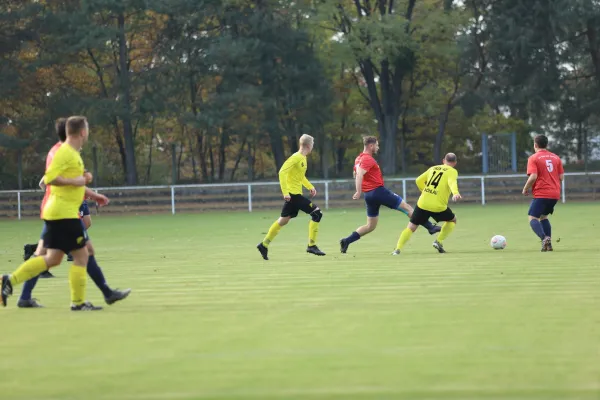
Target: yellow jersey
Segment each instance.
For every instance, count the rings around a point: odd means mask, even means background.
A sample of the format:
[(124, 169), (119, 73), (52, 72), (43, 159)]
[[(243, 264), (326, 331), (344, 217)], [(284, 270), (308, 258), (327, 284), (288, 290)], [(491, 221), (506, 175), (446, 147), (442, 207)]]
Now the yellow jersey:
[[(57, 186), (53, 185), (50, 195), (42, 211), (42, 218), (46, 220), (79, 219), (79, 209), (85, 196), (85, 186)], [(79, 152), (67, 143), (64, 143), (56, 152), (52, 161), (46, 170), (44, 177), (44, 183), (47, 185), (59, 176), (65, 178), (75, 178), (84, 175), (84, 164)]]
[(452, 167), (445, 165), (438, 165), (430, 168), (416, 179), (416, 183), (421, 193), (417, 203), (418, 207), (424, 210), (432, 212), (442, 212), (448, 208), (448, 202), (451, 195), (459, 194), (457, 182), (458, 174), (457, 170)]
[(302, 194), (302, 186), (303, 186), (311, 191), (314, 187), (305, 176), (307, 169), (307, 158), (300, 152), (296, 152), (285, 161), (279, 172), (279, 179), (282, 192), (284, 196), (291, 194)]

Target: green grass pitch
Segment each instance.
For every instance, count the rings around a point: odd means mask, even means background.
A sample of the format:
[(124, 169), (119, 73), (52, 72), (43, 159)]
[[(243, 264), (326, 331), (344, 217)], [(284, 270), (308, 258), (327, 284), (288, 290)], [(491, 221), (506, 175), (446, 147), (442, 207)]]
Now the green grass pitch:
[[(338, 240), (365, 222), (364, 210), (329, 210), (320, 225), (319, 245), (328, 255), (320, 258), (305, 253), (309, 218), (302, 215), (284, 228), (271, 246), (270, 262), (262, 261), (255, 247), (279, 212), (109, 217), (96, 216), (90, 234), (96, 247), (98, 260), (112, 286), (134, 288), (129, 299), (97, 313), (70, 313), (66, 263), (53, 270), (58, 278), (40, 281), (35, 295), (47, 308), (26, 311), (15, 307), (20, 287), (0, 314), (0, 398), (52, 400), (273, 399), (417, 399), (600, 399), (600, 297), (599, 204), (559, 204), (552, 220), (555, 252), (542, 254), (527, 221), (525, 204), (509, 206), (455, 206), (459, 224), (444, 245), (449, 253), (440, 255), (431, 246), (432, 238), (423, 229), (416, 232), (400, 257), (389, 255), (408, 219), (402, 214), (384, 210), (378, 230), (351, 246), (348, 255), (339, 254)], [(0, 270), (10, 272), (19, 265), (23, 243), (35, 242), (41, 228), (39, 221), (0, 221)], [(502, 251), (491, 250), (489, 240), (496, 233), (507, 237), (508, 247)], [(88, 298), (95, 303), (103, 303), (99, 292), (88, 279)]]

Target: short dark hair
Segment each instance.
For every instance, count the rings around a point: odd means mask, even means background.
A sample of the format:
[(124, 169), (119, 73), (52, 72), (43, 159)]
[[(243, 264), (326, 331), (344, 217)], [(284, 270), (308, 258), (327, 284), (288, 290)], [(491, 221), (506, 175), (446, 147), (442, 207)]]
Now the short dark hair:
[(456, 162), (457, 160), (457, 156), (453, 153), (449, 153), (445, 155), (445, 161), (448, 162)]
[(66, 140), (66, 125), (67, 119), (65, 118), (60, 118), (55, 121), (55, 131), (60, 141), (61, 142), (67, 141)]
[(374, 136), (367, 136), (363, 137), (363, 142), (364, 146), (371, 145), (369, 144), (374, 144), (378, 142), (377, 138)]
[(547, 148), (548, 143), (548, 139), (545, 135), (539, 134), (541, 135), (536, 135), (534, 139), (534, 143), (536, 144), (538, 148), (544, 149)]
[(66, 124), (66, 132), (68, 136), (73, 135), (77, 135), (81, 133), (85, 129), (87, 125), (87, 121), (86, 117), (82, 116), (72, 116), (67, 119)]

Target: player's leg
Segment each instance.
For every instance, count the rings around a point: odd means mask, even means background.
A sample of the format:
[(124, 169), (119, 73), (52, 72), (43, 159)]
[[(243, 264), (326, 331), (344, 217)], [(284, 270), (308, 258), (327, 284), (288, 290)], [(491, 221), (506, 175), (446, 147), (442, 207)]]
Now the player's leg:
[(436, 221), (444, 221), (443, 225), (442, 225), (440, 234), (439, 234), (437, 239), (434, 241), (433, 246), (440, 253), (445, 253), (443, 245), (443, 241), (451, 234), (454, 229), (456, 225), (457, 221), (456, 217), (450, 208), (445, 209), (446, 210), (433, 216)]
[(19, 266), (11, 275), (4, 275), (2, 278), (2, 284), (0, 292), (3, 305), (6, 306), (7, 297), (13, 294), (13, 286), (23, 283), (37, 276), (44, 271), (52, 267), (59, 265), (64, 255), (69, 250), (64, 246), (65, 236), (64, 227), (62, 221), (45, 221), (42, 239), (44, 247), (48, 249), (43, 256), (32, 257)]
[(366, 225), (361, 226), (354, 231), (348, 236), (340, 240), (340, 249), (341, 253), (346, 253), (349, 247), (349, 245), (359, 240), (363, 236), (370, 233), (376, 229), (378, 221), (380, 206), (376, 193), (378, 189), (365, 193), (365, 202), (367, 213), (367, 221)]
[[(398, 197), (400, 200), (400, 204), (393, 208), (404, 213), (410, 218), (411, 218), (414, 211), (412, 207), (399, 196)], [(441, 231), (441, 227), (435, 225), (428, 220), (421, 225), (432, 235)]]
[(89, 237), (86, 245), (88, 252), (87, 273), (94, 282), (103, 295), (107, 304), (111, 305), (118, 301), (125, 299), (130, 293), (132, 289), (127, 289), (122, 291), (118, 289), (111, 289), (106, 280), (102, 270), (98, 264), (95, 257), (95, 250)]
[[(44, 246), (44, 242), (42, 238), (45, 232), (46, 228), (46, 226), (44, 222), (44, 227), (36, 248), (35, 253), (34, 251), (34, 256), (44, 256), (46, 253), (46, 249)], [(36, 278), (54, 278), (54, 275), (48, 270), (43, 272)]]
[(73, 263), (70, 268), (69, 273), (69, 283), (71, 295), (71, 310), (75, 311), (86, 310), (92, 305), (86, 302), (86, 288), (87, 284), (86, 267), (89, 257), (86, 245), (82, 247), (70, 250), (70, 253), (73, 257)]
[(413, 215), (407, 227), (403, 230), (397, 243), (396, 248), (392, 254), (393, 255), (399, 255), (401, 251), (412, 235), (417, 229), (419, 224), (414, 222), (418, 222)]
[(19, 266), (11, 275), (3, 275), (0, 290), (0, 295), (3, 307), (7, 305), (7, 297), (12, 295), (13, 291), (13, 287), (23, 283), (38, 276), (42, 272), (61, 263), (64, 253), (59, 250), (54, 251), (48, 251), (45, 256), (36, 257), (32, 257)]
[[(38, 301), (38, 300), (32, 297), (32, 293), (36, 286), (39, 278), (53, 278), (54, 276), (47, 269), (40, 274), (26, 281), (23, 286), (17, 305), (20, 308), (38, 308), (43, 307)], [(44, 221), (44, 226), (34, 252), (30, 257), (36, 257), (45, 256), (47, 252), (44, 243), (43, 238), (47, 231), (46, 225)]]
[(374, 216), (370, 216), (369, 211), (366, 224), (359, 227), (354, 231), (347, 237), (340, 240), (340, 249), (341, 253), (346, 253), (349, 247), (349, 245), (360, 239), (364, 236), (374, 231), (378, 224), (378, 215)]
[(323, 216), (323, 214), (319, 207), (314, 204), (308, 199), (302, 196), (298, 199), (298, 205), (299, 209), (309, 215), (311, 219), (309, 223), (309, 238), (306, 252), (319, 256), (327, 255), (317, 247), (317, 240), (320, 222)]
[(544, 208), (540, 217), (540, 223), (544, 231), (545, 235), (543, 242), (542, 251), (553, 251), (551, 239), (552, 235), (552, 231), (550, 222), (548, 218), (549, 215), (553, 214), (554, 210), (557, 200), (551, 199), (544, 199)]
[[(80, 207), (79, 212), (80, 217), (85, 231), (87, 232), (87, 230), (91, 227), (92, 219), (91, 221), (91, 216), (88, 205), (86, 200), (84, 200)], [(71, 253), (67, 254), (67, 261), (69, 262), (73, 262), (73, 257)]]
[(409, 240), (413, 233), (415, 232), (419, 225), (421, 225), (429, 220), (430, 214), (428, 211), (424, 210), (417, 206), (413, 211), (410, 221), (407, 227), (403, 230), (397, 243), (396, 248), (392, 254), (394, 255), (398, 255)]
[[(43, 239), (42, 239), (46, 229), (46, 225), (44, 221), (44, 227), (42, 231), (42, 233), (35, 252), (34, 255), (37, 256), (43, 256), (45, 255), (47, 251), (45, 247), (44, 248), (44, 243)], [(37, 277), (40, 278), (54, 278), (54, 275), (48, 270), (43, 272)]]
[(65, 253), (71, 253), (73, 257), (73, 263), (70, 268), (69, 273), (69, 283), (71, 291), (71, 311), (89, 311), (100, 310), (103, 308), (94, 306), (86, 300), (87, 273), (86, 273), (89, 256), (87, 245), (88, 237), (81, 220), (77, 219), (62, 220), (61, 229), (64, 233), (61, 239), (60, 245)]
[(551, 243), (552, 232), (551, 225), (547, 215), (541, 215), (540, 220), (543, 230), (547, 237), (547, 240), (545, 240), (543, 250), (541, 251), (553, 251), (552, 242)]
[(299, 209), (297, 207), (294, 201), (294, 196), (288, 201), (284, 202), (280, 216), (270, 227), (267, 234), (262, 242), (257, 245), (257, 248), (264, 260), (268, 260), (268, 248), (270, 244), (278, 234), (282, 227), (286, 225), (291, 220), (289, 219), (295, 218), (298, 214)]
[(541, 199), (537, 198), (532, 200), (528, 213), (528, 217), (530, 226), (533, 231), (540, 239), (542, 243), (542, 247), (541, 251), (546, 251), (546, 247), (548, 239), (541, 222), (541, 218), (545, 211), (547, 206), (545, 199)]

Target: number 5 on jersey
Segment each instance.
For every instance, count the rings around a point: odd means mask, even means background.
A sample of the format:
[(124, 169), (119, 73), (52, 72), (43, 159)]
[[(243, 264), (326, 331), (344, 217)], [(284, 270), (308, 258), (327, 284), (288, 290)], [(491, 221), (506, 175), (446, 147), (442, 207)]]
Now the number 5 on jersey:
[(548, 159), (546, 161), (545, 159), (546, 165), (546, 169), (547, 167), (548, 172), (553, 172), (554, 168), (554, 164), (553, 166), (552, 160)]

